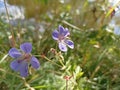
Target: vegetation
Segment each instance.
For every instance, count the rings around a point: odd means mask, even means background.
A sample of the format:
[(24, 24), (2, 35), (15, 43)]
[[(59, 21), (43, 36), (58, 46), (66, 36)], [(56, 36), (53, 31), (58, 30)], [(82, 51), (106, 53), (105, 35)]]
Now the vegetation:
[[(8, 0), (11, 5), (23, 6), (25, 9), (25, 15), (26, 19), (22, 21), (18, 20), (16, 25), (12, 25), (8, 23), (6, 23), (2, 20), (0, 20), (0, 90), (119, 90), (120, 88), (120, 47), (120, 36), (113, 33), (114, 28), (112, 28), (109, 24), (112, 19), (111, 15), (112, 11), (110, 11), (109, 6), (109, 0), (93, 0), (93, 3), (89, 0)], [(13, 60), (8, 54), (8, 52), (12, 47), (19, 48), (22, 43), (29, 42), (32, 44), (32, 54), (37, 57), (40, 63), (40, 68), (37, 70), (35, 70), (30, 66), (29, 70), (30, 74), (26, 78), (20, 76), (19, 72), (15, 72), (10, 68), (10, 64)], [(69, 29), (70, 33), (70, 38), (74, 43), (74, 49), (68, 48), (68, 52), (63, 52), (58, 48), (58, 44), (52, 37), (52, 32), (57, 29), (59, 25), (61, 25)], [(108, 28), (110, 31), (112, 32), (108, 32)]]

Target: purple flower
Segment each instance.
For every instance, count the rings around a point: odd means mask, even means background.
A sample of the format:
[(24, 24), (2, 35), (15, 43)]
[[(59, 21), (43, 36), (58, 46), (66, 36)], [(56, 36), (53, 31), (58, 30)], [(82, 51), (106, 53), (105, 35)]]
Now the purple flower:
[(72, 41), (67, 37), (71, 34), (70, 33), (67, 28), (62, 27), (64, 26), (59, 26), (58, 30), (54, 30), (52, 34), (53, 39), (57, 41), (58, 43), (59, 49), (64, 52), (68, 51), (67, 50), (67, 46), (72, 49), (74, 48), (74, 44), (73, 41)]
[(38, 69), (40, 66), (40, 64), (37, 58), (31, 55), (32, 48), (32, 44), (30, 43), (24, 43), (20, 45), (21, 52), (15, 48), (12, 48), (10, 49), (8, 55), (9, 53), (9, 57), (10, 56), (15, 59), (15, 60), (11, 62), (10, 67), (15, 71), (20, 72), (20, 74), (23, 78), (24, 77), (28, 76), (28, 69), (29, 63), (33, 68)]

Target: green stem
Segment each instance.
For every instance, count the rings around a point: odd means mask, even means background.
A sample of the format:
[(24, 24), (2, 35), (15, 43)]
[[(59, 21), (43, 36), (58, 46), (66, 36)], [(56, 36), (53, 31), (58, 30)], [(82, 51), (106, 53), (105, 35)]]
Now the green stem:
[(40, 57), (41, 57), (45, 59), (53, 64), (57, 65), (58, 67), (62, 68), (62, 66), (54, 62), (45, 56), (41, 55), (35, 55), (33, 56)]
[(25, 86), (30, 90), (36, 90), (28, 84), (25, 78), (22, 78)]
[(68, 80), (66, 80), (66, 90), (68, 90)]
[(63, 60), (59, 60), (59, 61), (64, 68), (65, 66), (62, 61)]

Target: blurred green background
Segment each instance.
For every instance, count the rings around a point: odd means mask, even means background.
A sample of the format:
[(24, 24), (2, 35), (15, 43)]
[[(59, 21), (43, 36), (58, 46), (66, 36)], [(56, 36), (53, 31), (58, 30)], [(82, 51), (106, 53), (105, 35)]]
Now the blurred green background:
[[(12, 60), (13, 59), (8, 56), (8, 52), (10, 48), (15, 45), (16, 48), (19, 48), (20, 44), (24, 42), (31, 42), (33, 46), (32, 54), (37, 56), (41, 64), (40, 69), (36, 71), (30, 68), (32, 74), (27, 77), (26, 80), (27, 84), (36, 90), (120, 90), (120, 36), (115, 34), (114, 33), (114, 28), (110, 24), (111, 20), (114, 18), (109, 15), (106, 18), (106, 15), (109, 11), (110, 4), (108, 0), (8, 0), (9, 5), (13, 5), (24, 8), (24, 14), (25, 18), (21, 20), (22, 19), (15, 19), (15, 25), (4, 22), (1, 18), (0, 23), (0, 90), (32, 90), (26, 85), (24, 80), (21, 78), (17, 72), (12, 71), (9, 65)], [(67, 53), (60, 52), (58, 48), (57, 43), (53, 40), (51, 35), (53, 30), (57, 29), (59, 25), (63, 25), (63, 26), (68, 28), (71, 34), (70, 37), (74, 42), (75, 46), (74, 50), (69, 49)], [(72, 76), (67, 82), (67, 88), (66, 85), (66, 81), (64, 78), (65, 75)], [(13, 41), (11, 38), (11, 30), (14, 35), (15, 44), (13, 45)], [(53, 48), (56, 50), (57, 54), (53, 53)], [(118, 19), (117, 25), (119, 25), (119, 17)], [(47, 57), (41, 57), (41, 55), (45, 55)], [(60, 64), (61, 60), (64, 65)]]

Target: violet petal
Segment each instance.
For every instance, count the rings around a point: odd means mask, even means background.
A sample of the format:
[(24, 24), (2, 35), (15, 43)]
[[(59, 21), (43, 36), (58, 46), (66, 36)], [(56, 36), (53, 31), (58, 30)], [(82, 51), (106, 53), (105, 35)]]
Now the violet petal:
[(69, 28), (65, 28), (64, 35), (66, 38), (69, 34), (70, 36), (70, 33), (68, 29)]
[(17, 58), (21, 56), (21, 54), (16, 48), (12, 48), (9, 50), (9, 54), (8, 52), (9, 56), (11, 56), (13, 58)]
[(40, 66), (40, 64), (37, 58), (33, 56), (32, 57), (30, 62), (33, 68), (38, 69)]
[(67, 50), (67, 48), (65, 44), (60, 42), (59, 45), (59, 49), (64, 52), (68, 51)]
[(54, 32), (53, 30), (52, 37), (54, 40), (58, 40), (58, 37), (59, 33), (56, 29)]
[(30, 43), (24, 43), (20, 45), (20, 49), (26, 53), (30, 53), (32, 50), (32, 44)]
[(11, 69), (13, 69), (15, 71), (19, 71), (20, 68), (22, 64), (23, 63), (17, 60), (15, 60), (11, 62), (10, 65)]
[(74, 48), (74, 44), (73, 41), (69, 40), (65, 40), (65, 42), (69, 48), (73, 49)]
[(60, 35), (64, 35), (64, 33), (65, 31), (63, 26), (59, 25), (59, 31)]
[(23, 62), (20, 68), (20, 74), (23, 78), (24, 77), (28, 76), (28, 63), (24, 62), (24, 64)]

